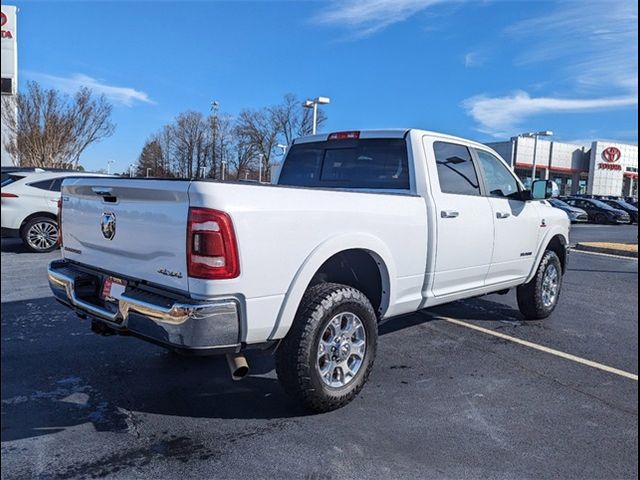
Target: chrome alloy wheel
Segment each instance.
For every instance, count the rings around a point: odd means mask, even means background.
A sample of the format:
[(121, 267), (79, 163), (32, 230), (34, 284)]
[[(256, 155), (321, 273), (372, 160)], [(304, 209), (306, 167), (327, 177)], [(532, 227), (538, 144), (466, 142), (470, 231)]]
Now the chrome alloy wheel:
[(542, 302), (544, 307), (548, 308), (554, 305), (558, 296), (559, 286), (559, 280), (560, 276), (557, 267), (551, 263), (546, 269), (543, 277), (542, 286)]
[(363, 364), (366, 350), (366, 334), (364, 326), (360, 318), (351, 312), (342, 312), (333, 317), (326, 327), (319, 340), (316, 366), (323, 382), (330, 387), (337, 388), (343, 387), (353, 380)]
[(32, 225), (27, 232), (26, 237), (30, 247), (36, 250), (46, 250), (52, 248), (58, 242), (58, 228), (53, 222), (41, 221)]

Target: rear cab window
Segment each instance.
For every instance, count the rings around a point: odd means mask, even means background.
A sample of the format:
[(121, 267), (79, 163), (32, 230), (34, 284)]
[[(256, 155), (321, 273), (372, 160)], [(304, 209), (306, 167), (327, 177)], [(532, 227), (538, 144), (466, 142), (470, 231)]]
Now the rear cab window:
[(442, 193), (462, 195), (481, 196), (480, 186), (477, 173), (469, 150), (466, 146), (459, 144), (441, 141), (437, 141), (433, 144), (440, 188)]
[(410, 180), (406, 139), (390, 138), (331, 140), (318, 142), (294, 144), (287, 155), (278, 181), (278, 185), (335, 188), (386, 190), (410, 190)]

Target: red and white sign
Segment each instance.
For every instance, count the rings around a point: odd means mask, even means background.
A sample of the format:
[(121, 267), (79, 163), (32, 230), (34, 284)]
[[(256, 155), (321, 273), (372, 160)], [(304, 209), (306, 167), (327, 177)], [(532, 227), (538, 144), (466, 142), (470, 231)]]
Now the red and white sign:
[(602, 170), (621, 171), (623, 167), (619, 164), (613, 163), (605, 163), (603, 162), (598, 164), (598, 168)]
[(604, 160), (610, 163), (614, 163), (618, 161), (620, 159), (621, 155), (621, 151), (616, 147), (611, 146), (606, 148), (605, 148), (602, 153), (602, 158), (603, 156)]
[[(13, 35), (12, 31), (7, 28), (11, 27), (6, 25), (8, 24), (8, 16), (4, 13), (6, 12), (0, 12), (0, 20), (1, 34), (1, 38), (4, 39), (13, 39)], [(7, 26), (6, 30), (4, 26)]]

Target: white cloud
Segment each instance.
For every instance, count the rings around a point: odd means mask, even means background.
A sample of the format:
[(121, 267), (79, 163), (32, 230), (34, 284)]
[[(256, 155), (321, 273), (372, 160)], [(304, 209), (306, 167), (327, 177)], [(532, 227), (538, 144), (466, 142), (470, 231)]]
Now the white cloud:
[(530, 116), (553, 113), (558, 114), (638, 106), (638, 32), (637, 28), (638, 12), (637, 3), (624, 0), (587, 1), (558, 3), (554, 11), (516, 23), (506, 28), (505, 33), (512, 44), (522, 46), (521, 53), (515, 57), (515, 66), (522, 68), (536, 67), (548, 72), (548, 80), (542, 84), (544, 88), (554, 88), (554, 95), (532, 97), (526, 92), (520, 90), (510, 95), (495, 96), (479, 95), (469, 98), (461, 104), (478, 124), (480, 131), (498, 137), (514, 135), (526, 122)]
[(464, 56), (463, 60), (465, 67), (470, 68), (483, 66), (486, 60), (486, 55), (480, 52), (476, 51), (470, 51), (472, 52), (467, 52)]
[(365, 37), (378, 32), (393, 24), (404, 21), (421, 11), (440, 3), (451, 2), (451, 0), (334, 0), (318, 15), (314, 19), (316, 23), (328, 25), (344, 26), (352, 30), (356, 37)]
[(26, 72), (28, 77), (32, 78), (71, 94), (75, 93), (80, 87), (88, 87), (96, 93), (105, 95), (105, 97), (114, 103), (126, 106), (131, 106), (138, 102), (152, 104), (156, 103), (149, 98), (148, 94), (130, 87), (124, 87), (109, 85), (87, 75), (79, 73), (66, 77), (52, 75), (48, 74), (31, 72)]
[(505, 30), (506, 34), (514, 40), (522, 42), (523, 51), (515, 60), (517, 67), (547, 62), (556, 66), (577, 89), (584, 92), (609, 91), (614, 88), (637, 92), (638, 52), (638, 3), (626, 0), (602, 0), (598, 1), (562, 2), (555, 11), (516, 23)]
[(638, 100), (636, 95), (582, 99), (543, 97), (531, 97), (527, 92), (517, 91), (511, 95), (499, 97), (491, 97), (484, 95), (474, 96), (464, 101), (462, 105), (479, 125), (480, 131), (496, 137), (503, 137), (513, 135), (523, 120), (534, 115), (557, 113), (571, 113), (637, 106)]

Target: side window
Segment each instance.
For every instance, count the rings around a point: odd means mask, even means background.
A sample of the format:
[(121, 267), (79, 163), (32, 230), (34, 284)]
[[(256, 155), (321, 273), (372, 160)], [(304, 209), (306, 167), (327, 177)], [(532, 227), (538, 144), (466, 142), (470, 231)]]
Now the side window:
[(479, 162), (484, 174), (487, 190), (491, 196), (504, 197), (510, 198), (519, 192), (519, 188), (518, 183), (514, 176), (504, 164), (497, 158), (493, 155), (485, 151), (475, 149)]
[(462, 145), (445, 142), (434, 142), (434, 150), (436, 161), (439, 180), (440, 188), (443, 193), (470, 195), (480, 195), (480, 189), (477, 174), (468, 148)]
[(57, 178), (55, 179), (54, 179), (49, 189), (50, 190), (56, 192), (60, 192), (61, 190), (61, 185), (64, 178)]
[(49, 180), (45, 180), (31, 183), (27, 184), (32, 187), (44, 190), (49, 190), (51, 185), (52, 181), (50, 178)]

